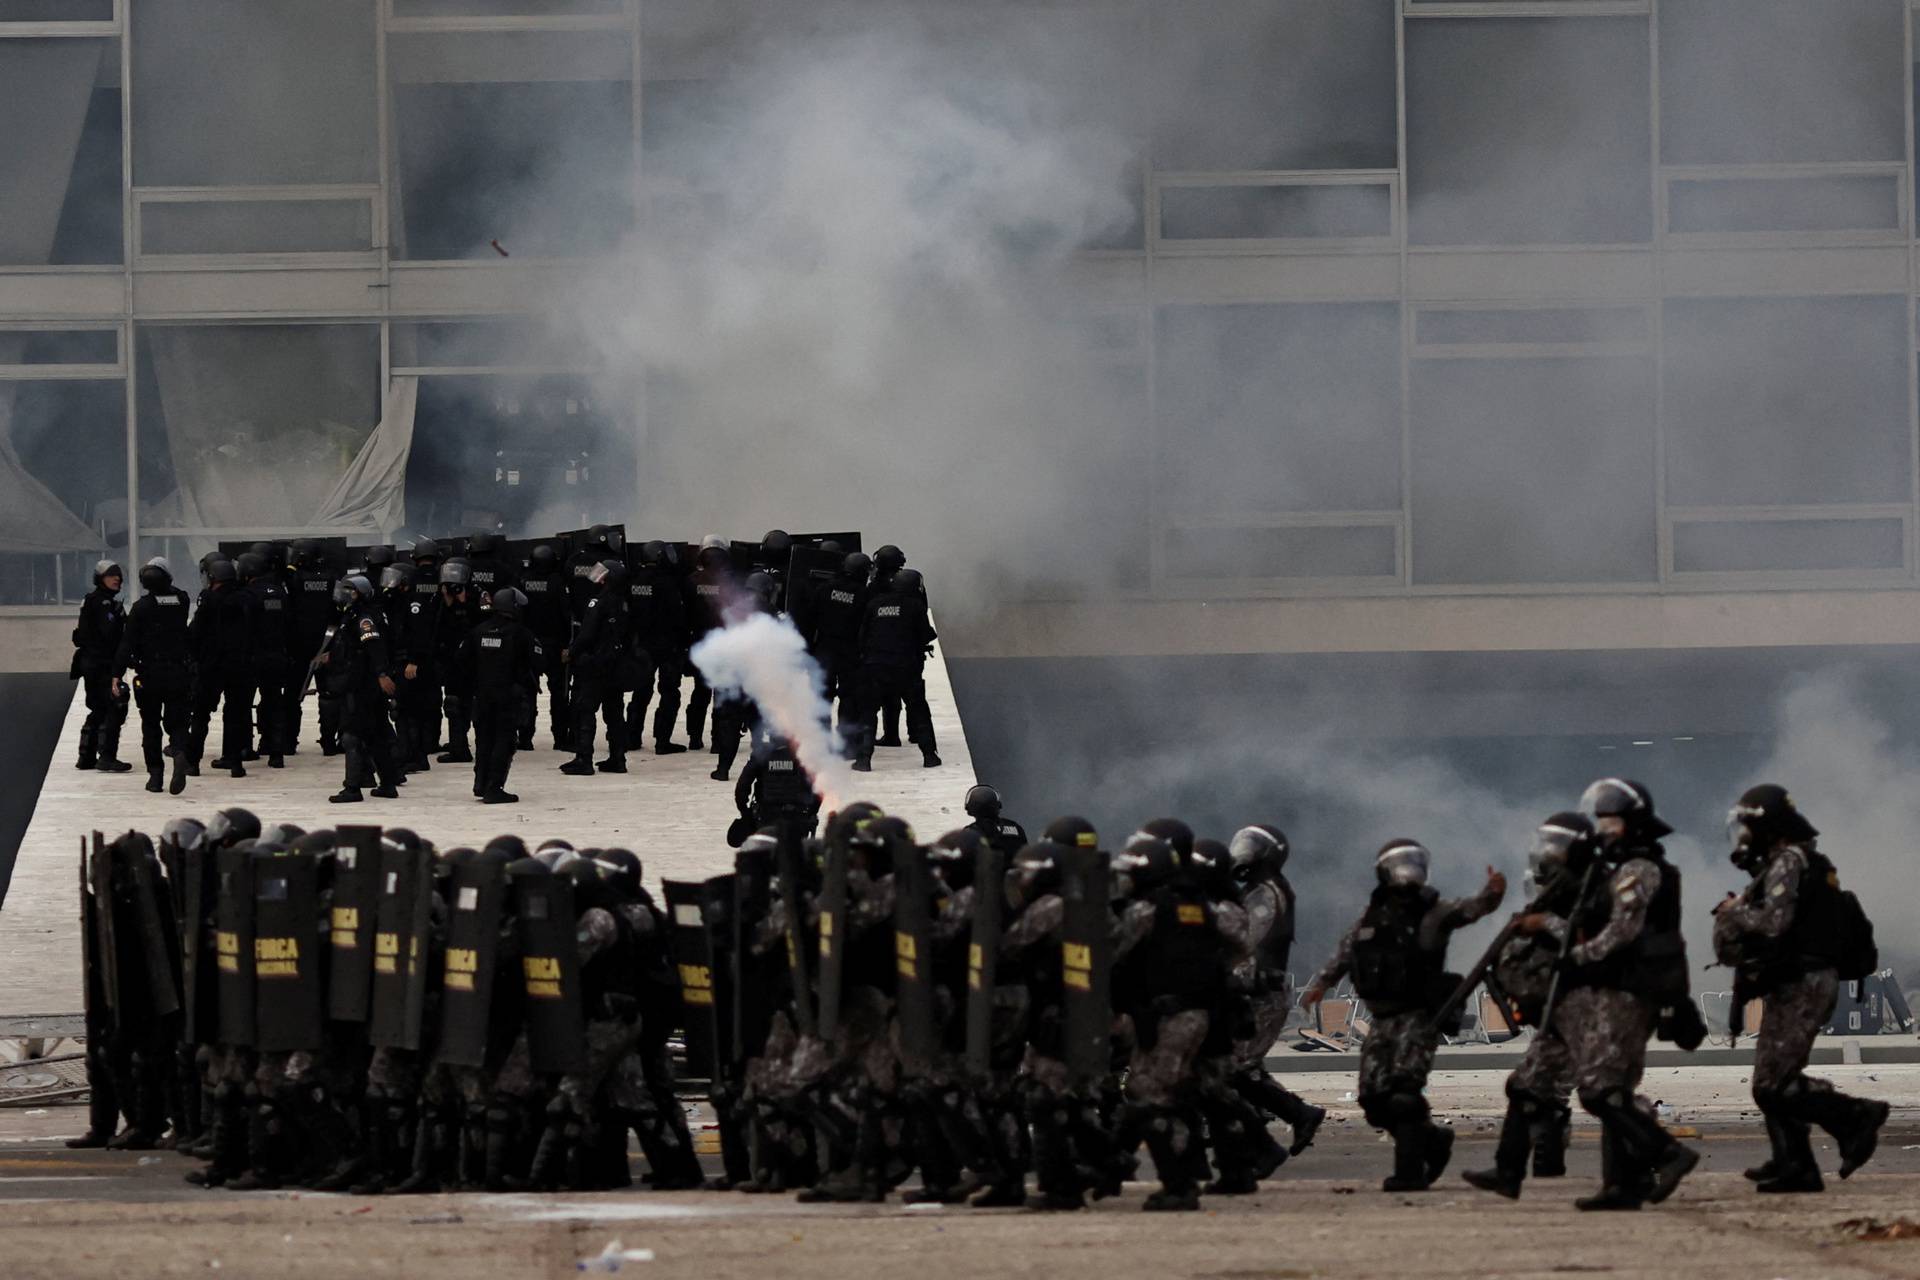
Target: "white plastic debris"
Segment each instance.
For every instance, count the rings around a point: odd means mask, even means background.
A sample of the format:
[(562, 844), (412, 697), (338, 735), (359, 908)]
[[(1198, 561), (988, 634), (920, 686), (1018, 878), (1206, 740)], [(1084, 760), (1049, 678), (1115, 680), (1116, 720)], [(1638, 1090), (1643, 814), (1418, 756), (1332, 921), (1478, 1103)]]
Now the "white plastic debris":
[(607, 1244), (600, 1254), (592, 1258), (582, 1259), (576, 1264), (578, 1271), (594, 1273), (617, 1273), (625, 1263), (652, 1262), (655, 1255), (651, 1249), (626, 1249), (620, 1240), (616, 1239)]
[(138, 1158), (136, 1162), (137, 1166), (151, 1166), (161, 1163), (161, 1159), (156, 1156), (143, 1156)]

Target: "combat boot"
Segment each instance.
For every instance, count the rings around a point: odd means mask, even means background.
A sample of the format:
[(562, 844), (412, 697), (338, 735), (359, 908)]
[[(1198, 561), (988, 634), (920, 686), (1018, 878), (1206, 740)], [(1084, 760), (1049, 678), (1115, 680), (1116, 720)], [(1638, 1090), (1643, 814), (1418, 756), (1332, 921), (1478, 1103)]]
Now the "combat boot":
[(1401, 1123), (1391, 1131), (1394, 1149), (1394, 1172), (1382, 1182), (1382, 1190), (1389, 1194), (1424, 1191), (1430, 1187), (1430, 1180), (1426, 1174), (1429, 1167), (1428, 1151), (1429, 1143), (1426, 1123)]
[(1789, 1153), (1792, 1145), (1792, 1137), (1788, 1130), (1790, 1122), (1763, 1111), (1763, 1119), (1771, 1149), (1769, 1158), (1760, 1165), (1750, 1167), (1742, 1172), (1745, 1178), (1756, 1183), (1767, 1181), (1776, 1177), (1790, 1161)]
[(1563, 1106), (1546, 1108), (1534, 1118), (1530, 1127), (1533, 1148), (1532, 1175), (1536, 1178), (1553, 1178), (1564, 1177), (1566, 1173), (1565, 1156), (1570, 1136), (1571, 1109)]
[(1463, 1180), (1477, 1189), (1489, 1191), (1514, 1201), (1520, 1197), (1530, 1148), (1532, 1144), (1532, 1125), (1520, 1103), (1510, 1101), (1503, 1122), (1496, 1148), (1494, 1169), (1462, 1172)]
[(95, 743), (95, 731), (83, 724), (79, 737), (75, 768), (79, 770), (93, 770), (98, 762)]
[(1810, 1128), (1789, 1123), (1782, 1128), (1783, 1143), (1776, 1153), (1777, 1167), (1772, 1176), (1758, 1181), (1756, 1191), (1766, 1194), (1816, 1193), (1825, 1191), (1825, 1187), (1811, 1144)]
[(99, 730), (96, 740), (97, 758), (94, 767), (97, 771), (116, 773), (130, 772), (133, 764), (116, 758), (121, 730), (119, 723), (110, 722)]

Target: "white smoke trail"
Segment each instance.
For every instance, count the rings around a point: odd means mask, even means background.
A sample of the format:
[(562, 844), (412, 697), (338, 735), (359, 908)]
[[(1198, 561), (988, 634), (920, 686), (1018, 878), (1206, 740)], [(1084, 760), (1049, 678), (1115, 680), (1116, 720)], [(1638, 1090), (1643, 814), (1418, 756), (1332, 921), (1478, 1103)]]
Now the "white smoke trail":
[(712, 632), (692, 649), (690, 657), (716, 691), (738, 692), (753, 700), (772, 731), (791, 740), (799, 761), (809, 775), (828, 812), (838, 809), (850, 797), (853, 780), (849, 763), (840, 755), (830, 727), (830, 707), (824, 697), (824, 676), (790, 621), (764, 614), (756, 614)]

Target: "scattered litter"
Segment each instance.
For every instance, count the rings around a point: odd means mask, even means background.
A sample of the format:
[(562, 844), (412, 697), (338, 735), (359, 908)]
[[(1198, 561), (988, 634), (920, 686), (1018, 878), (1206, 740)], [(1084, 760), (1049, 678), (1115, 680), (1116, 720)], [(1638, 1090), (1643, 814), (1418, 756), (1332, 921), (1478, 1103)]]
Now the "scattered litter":
[(161, 1163), (160, 1157), (154, 1156), (140, 1156), (136, 1162), (137, 1166), (151, 1166)]
[(503, 259), (511, 255), (501, 245), (498, 239), (494, 239), (489, 242), (491, 246)]
[(650, 1262), (654, 1260), (654, 1252), (650, 1249), (626, 1249), (618, 1239), (609, 1242), (598, 1256), (581, 1260), (576, 1264), (577, 1270), (584, 1272), (617, 1273), (626, 1262)]
[(222, 1265), (221, 1261), (216, 1258), (214, 1259), (210, 1259), (208, 1264), (211, 1269), (216, 1270), (221, 1269)]
[(373, 1206), (369, 1205), (365, 1205), (351, 1211), (352, 1215), (366, 1214), (371, 1212)]
[(1661, 1100), (1656, 1100), (1654, 1104), (1655, 1113), (1660, 1120), (1665, 1121), (1672, 1119), (1676, 1114), (1673, 1108)]
[(1902, 1145), (1901, 1150), (1911, 1151), (1914, 1150), (1920, 1150), (1920, 1144)]
[(24, 1116), (32, 1117), (45, 1116), (49, 1114), (48, 1109), (31, 1109), (24, 1112)]
[(1855, 1218), (1838, 1224), (1838, 1230), (1858, 1241), (1871, 1243), (1907, 1240), (1920, 1240), (1920, 1223), (1908, 1218), (1902, 1218), (1889, 1222), (1883, 1222), (1874, 1218)]
[(946, 1205), (936, 1202), (918, 1202), (904, 1206), (907, 1212), (944, 1211)]
[(436, 1214), (413, 1218), (409, 1220), (410, 1225), (447, 1225), (463, 1223), (464, 1219), (460, 1214), (453, 1212), (444, 1212)]
[(1339, 1100), (1343, 1102), (1355, 1101), (1355, 1093), (1351, 1091), (1342, 1094)]
[(1332, 1190), (1332, 1194), (1339, 1195), (1353, 1195), (1357, 1193), (1357, 1188), (1346, 1186), (1337, 1186)]

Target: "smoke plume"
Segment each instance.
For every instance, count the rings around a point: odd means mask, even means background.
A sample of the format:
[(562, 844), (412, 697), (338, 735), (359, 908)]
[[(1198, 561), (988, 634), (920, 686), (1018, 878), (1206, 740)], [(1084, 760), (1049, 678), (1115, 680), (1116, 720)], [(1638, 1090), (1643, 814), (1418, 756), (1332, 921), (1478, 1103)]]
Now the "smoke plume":
[(691, 659), (717, 693), (739, 693), (751, 699), (772, 731), (789, 740), (828, 812), (836, 810), (851, 796), (851, 769), (840, 753), (829, 726), (831, 710), (823, 695), (824, 677), (792, 623), (770, 615), (755, 614), (713, 631), (691, 650)]

